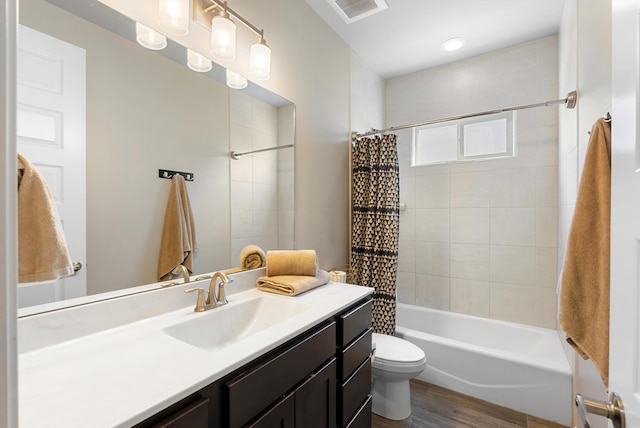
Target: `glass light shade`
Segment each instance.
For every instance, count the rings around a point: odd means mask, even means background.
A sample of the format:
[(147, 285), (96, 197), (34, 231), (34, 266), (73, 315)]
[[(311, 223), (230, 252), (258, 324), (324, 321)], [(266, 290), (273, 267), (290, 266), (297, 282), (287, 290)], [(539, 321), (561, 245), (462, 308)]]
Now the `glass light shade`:
[(190, 0), (159, 0), (159, 26), (171, 34), (184, 36), (188, 34), (189, 30), (189, 6)]
[(192, 70), (198, 72), (202, 72), (204, 73), (210, 71), (212, 68), (212, 61), (200, 54), (190, 49), (187, 50), (188, 59), (187, 66)]
[(263, 39), (252, 45), (250, 51), (250, 70), (252, 77), (258, 80), (268, 80), (270, 77), (271, 49), (265, 44)]
[(136, 39), (139, 44), (144, 47), (153, 50), (159, 50), (164, 49), (167, 45), (167, 41), (166, 37), (150, 28), (136, 21)]
[(212, 19), (211, 40), (211, 53), (215, 59), (223, 61), (231, 61), (235, 59), (236, 41), (236, 25), (227, 16), (216, 16)]
[(248, 86), (248, 82), (246, 78), (239, 74), (228, 69), (226, 71), (226, 83), (230, 88), (235, 89), (243, 89)]

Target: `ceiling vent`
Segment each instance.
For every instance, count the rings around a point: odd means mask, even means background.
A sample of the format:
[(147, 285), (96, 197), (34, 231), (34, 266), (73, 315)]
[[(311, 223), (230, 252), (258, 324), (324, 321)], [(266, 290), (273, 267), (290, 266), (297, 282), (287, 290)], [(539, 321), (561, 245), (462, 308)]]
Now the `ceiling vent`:
[(349, 24), (381, 11), (387, 9), (388, 5), (385, 0), (326, 0), (331, 6), (344, 21)]

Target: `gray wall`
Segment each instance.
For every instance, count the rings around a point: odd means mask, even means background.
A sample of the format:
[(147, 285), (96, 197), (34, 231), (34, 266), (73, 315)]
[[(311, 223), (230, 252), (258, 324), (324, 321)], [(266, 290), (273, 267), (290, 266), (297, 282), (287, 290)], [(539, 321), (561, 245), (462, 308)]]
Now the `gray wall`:
[[(312, 248), (317, 251), (321, 269), (330, 269), (347, 264), (349, 215), (348, 200), (348, 163), (350, 88), (350, 49), (304, 1), (296, 0), (252, 1), (246, 18), (259, 23), (265, 30), (267, 40), (272, 49), (272, 78), (263, 85), (294, 103), (296, 107), (295, 192), (295, 246), (299, 249)], [(244, 13), (243, 5), (233, 6), (239, 13)]]

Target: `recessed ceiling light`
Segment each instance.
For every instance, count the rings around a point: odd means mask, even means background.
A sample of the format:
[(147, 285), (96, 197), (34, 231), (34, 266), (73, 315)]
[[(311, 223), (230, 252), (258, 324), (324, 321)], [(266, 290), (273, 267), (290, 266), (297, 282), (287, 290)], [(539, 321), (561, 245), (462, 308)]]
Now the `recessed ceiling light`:
[(441, 45), (441, 49), (449, 52), (457, 50), (461, 48), (466, 44), (466, 40), (462, 38), (453, 38), (446, 41)]

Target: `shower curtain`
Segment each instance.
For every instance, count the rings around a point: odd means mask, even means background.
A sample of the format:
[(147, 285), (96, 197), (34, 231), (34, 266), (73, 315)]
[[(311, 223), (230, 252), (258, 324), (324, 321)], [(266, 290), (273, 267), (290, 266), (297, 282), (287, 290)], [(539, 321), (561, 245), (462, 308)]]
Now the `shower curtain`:
[(352, 283), (373, 287), (373, 328), (376, 333), (395, 335), (396, 295), (396, 278), (398, 258), (399, 223), (399, 167), (396, 141), (397, 135), (383, 135), (382, 137), (362, 138), (356, 142), (352, 152), (352, 220), (351, 261)]

